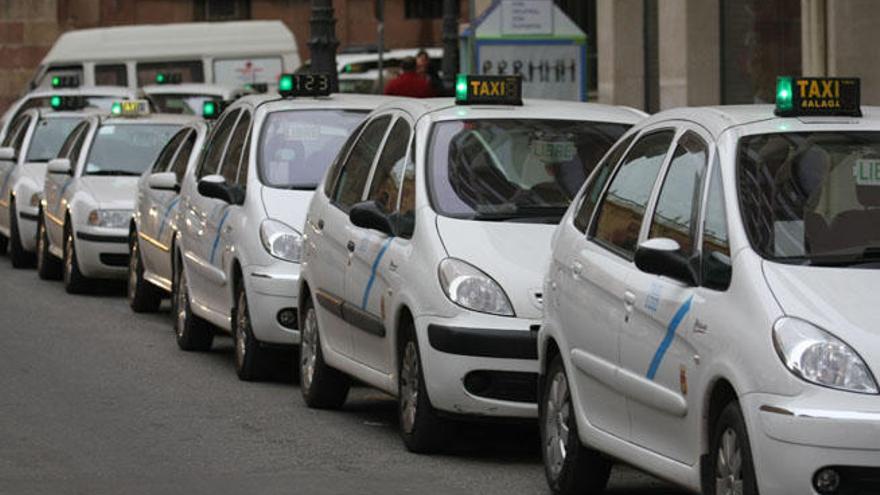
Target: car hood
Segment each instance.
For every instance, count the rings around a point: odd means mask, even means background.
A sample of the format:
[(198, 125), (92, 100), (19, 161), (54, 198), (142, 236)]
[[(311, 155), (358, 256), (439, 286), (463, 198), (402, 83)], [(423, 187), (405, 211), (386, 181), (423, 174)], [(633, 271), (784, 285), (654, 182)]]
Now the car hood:
[(543, 278), (550, 256), (550, 241), (556, 225), (510, 222), (493, 222), (455, 219), (447, 217), (437, 217), (437, 226), (439, 234), (449, 256), (468, 262), (486, 273), (499, 283), (509, 298), (518, 317), (529, 318), (541, 318), (542, 287)]
[(302, 233), (309, 204), (315, 191), (292, 190), (272, 188), (261, 186), (261, 196), (264, 208), (268, 218), (276, 219), (284, 223)]
[(877, 344), (880, 333), (880, 305), (875, 292), (880, 285), (880, 270), (865, 268), (816, 267), (788, 265), (764, 261), (763, 268), (765, 279), (785, 314), (808, 321), (828, 331), (849, 344), (864, 358), (875, 373), (880, 372), (880, 348)]
[(80, 179), (84, 190), (88, 192), (101, 208), (110, 209), (133, 209), (135, 204), (138, 177), (128, 176), (82, 176)]

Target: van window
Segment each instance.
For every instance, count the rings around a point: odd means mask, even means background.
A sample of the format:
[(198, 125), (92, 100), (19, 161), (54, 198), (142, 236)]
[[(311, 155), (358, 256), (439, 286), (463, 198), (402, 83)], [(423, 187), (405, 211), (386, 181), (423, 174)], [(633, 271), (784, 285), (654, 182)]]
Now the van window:
[(181, 83), (200, 83), (204, 82), (204, 76), (203, 65), (201, 61), (197, 60), (193, 61), (155, 62), (137, 64), (137, 72), (138, 86), (142, 86), (156, 83), (156, 77), (159, 73), (174, 74), (180, 74)]
[(599, 243), (629, 259), (634, 255), (645, 210), (658, 175), (674, 136), (674, 130), (651, 133), (640, 138), (633, 146), (620, 166), (611, 182), (600, 206), (594, 226), (594, 239)]
[(127, 70), (125, 64), (107, 64), (103, 65), (96, 65), (94, 70), (95, 84), (102, 86), (127, 86)]

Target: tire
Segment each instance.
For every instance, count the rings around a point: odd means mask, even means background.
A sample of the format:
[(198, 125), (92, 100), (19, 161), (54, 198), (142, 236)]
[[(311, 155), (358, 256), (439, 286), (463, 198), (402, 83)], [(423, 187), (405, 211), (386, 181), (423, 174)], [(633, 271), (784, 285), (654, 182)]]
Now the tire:
[(39, 278), (45, 280), (58, 280), (62, 278), (62, 268), (61, 261), (54, 257), (49, 251), (49, 245), (48, 236), (43, 218), (42, 212), (40, 212), (38, 223), (37, 246), (37, 270)]
[(0, 255), (4, 255), (7, 253), (8, 243), (8, 238), (0, 233)]
[(35, 260), (33, 253), (27, 252), (22, 246), (18, 222), (18, 217), (14, 201), (10, 201), (10, 236), (9, 247), (11, 263), (14, 268), (32, 268)]
[(308, 298), (303, 305), (302, 329), (302, 340), (300, 348), (300, 388), (303, 399), (309, 408), (330, 409), (338, 409), (345, 403), (350, 386), (350, 379), (341, 372), (330, 367), (324, 362), (317, 317), (312, 299)]
[(726, 405), (713, 426), (710, 447), (710, 456), (709, 460), (711, 473), (708, 495), (730, 495), (737, 493), (744, 495), (757, 495), (758, 491), (755, 473), (746, 426), (737, 400), (733, 400)]
[(188, 285), (184, 267), (178, 262), (175, 267), (172, 300), (176, 340), (179, 348), (185, 351), (209, 351), (213, 343), (214, 333), (209, 323), (203, 320), (192, 313), (188, 291)]
[(65, 225), (64, 234), (64, 242), (63, 277), (63, 281), (66, 291), (71, 294), (80, 294), (86, 292), (89, 286), (89, 281), (81, 272), (78, 265), (78, 261), (74, 239), (74, 233), (72, 228), (69, 223)]
[(129, 241), (129, 256), (127, 294), (127, 299), (132, 310), (137, 313), (153, 312), (157, 311), (161, 303), (162, 295), (159, 289), (144, 279), (143, 275), (144, 269), (136, 230), (132, 230)]
[(425, 454), (432, 453), (442, 450), (449, 432), (449, 422), (439, 416), (431, 404), (426, 388), (418, 344), (412, 322), (403, 323), (400, 330), (401, 345), (399, 347), (398, 364), (398, 413), (400, 434), (406, 448), (411, 452)]
[(546, 380), (539, 395), (539, 423), (542, 455), (546, 479), (553, 493), (563, 495), (573, 495), (600, 494), (605, 490), (610, 474), (612, 463), (598, 452), (583, 445), (578, 434), (576, 418), (572, 402), (568, 380), (560, 357), (556, 356), (549, 365)]
[(267, 373), (267, 364), (271, 356), (269, 350), (263, 348), (260, 343), (253, 335), (246, 292), (243, 281), (238, 284), (236, 292), (236, 303), (233, 315), (233, 334), (235, 349), (235, 370), (240, 380), (247, 381), (252, 381), (264, 378)]

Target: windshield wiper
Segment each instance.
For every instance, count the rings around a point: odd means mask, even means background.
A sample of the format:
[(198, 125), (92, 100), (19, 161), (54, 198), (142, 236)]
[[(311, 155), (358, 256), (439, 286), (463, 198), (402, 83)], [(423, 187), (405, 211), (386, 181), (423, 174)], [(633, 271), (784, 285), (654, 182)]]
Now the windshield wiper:
[(568, 207), (552, 206), (530, 205), (513, 205), (513, 207), (502, 207), (482, 210), (475, 213), (469, 218), (473, 220), (490, 221), (538, 221), (542, 223), (555, 223), (559, 221), (566, 211)]
[(86, 175), (111, 176), (140, 176), (143, 172), (135, 172), (123, 170), (99, 170), (95, 171), (86, 172), (85, 176)]
[(880, 248), (876, 247), (868, 247), (863, 250), (862, 254), (858, 255), (854, 254), (835, 254), (815, 255), (800, 257), (783, 258), (781, 261), (794, 261), (808, 266), (835, 267), (876, 266), (880, 267)]

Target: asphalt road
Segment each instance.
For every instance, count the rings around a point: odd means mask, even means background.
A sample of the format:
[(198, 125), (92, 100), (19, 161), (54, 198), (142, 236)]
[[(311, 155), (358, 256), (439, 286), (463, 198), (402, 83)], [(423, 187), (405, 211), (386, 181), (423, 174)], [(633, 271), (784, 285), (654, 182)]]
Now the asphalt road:
[[(447, 455), (421, 456), (406, 452), (396, 433), (395, 401), (366, 387), (354, 388), (343, 410), (332, 412), (306, 409), (290, 373), (280, 373), (275, 382), (243, 383), (234, 375), (231, 339), (219, 337), (210, 353), (184, 353), (174, 343), (167, 302), (159, 314), (135, 315), (126, 304), (122, 284), (102, 284), (97, 295), (67, 296), (60, 283), (40, 281), (33, 270), (13, 270), (5, 258), (0, 260), (0, 494), (142, 494), (165, 493), (208, 494), (335, 494), (339, 493), (426, 494), (547, 494), (534, 425), (461, 424)], [(626, 467), (614, 469), (609, 494), (678, 495), (685, 493)]]

